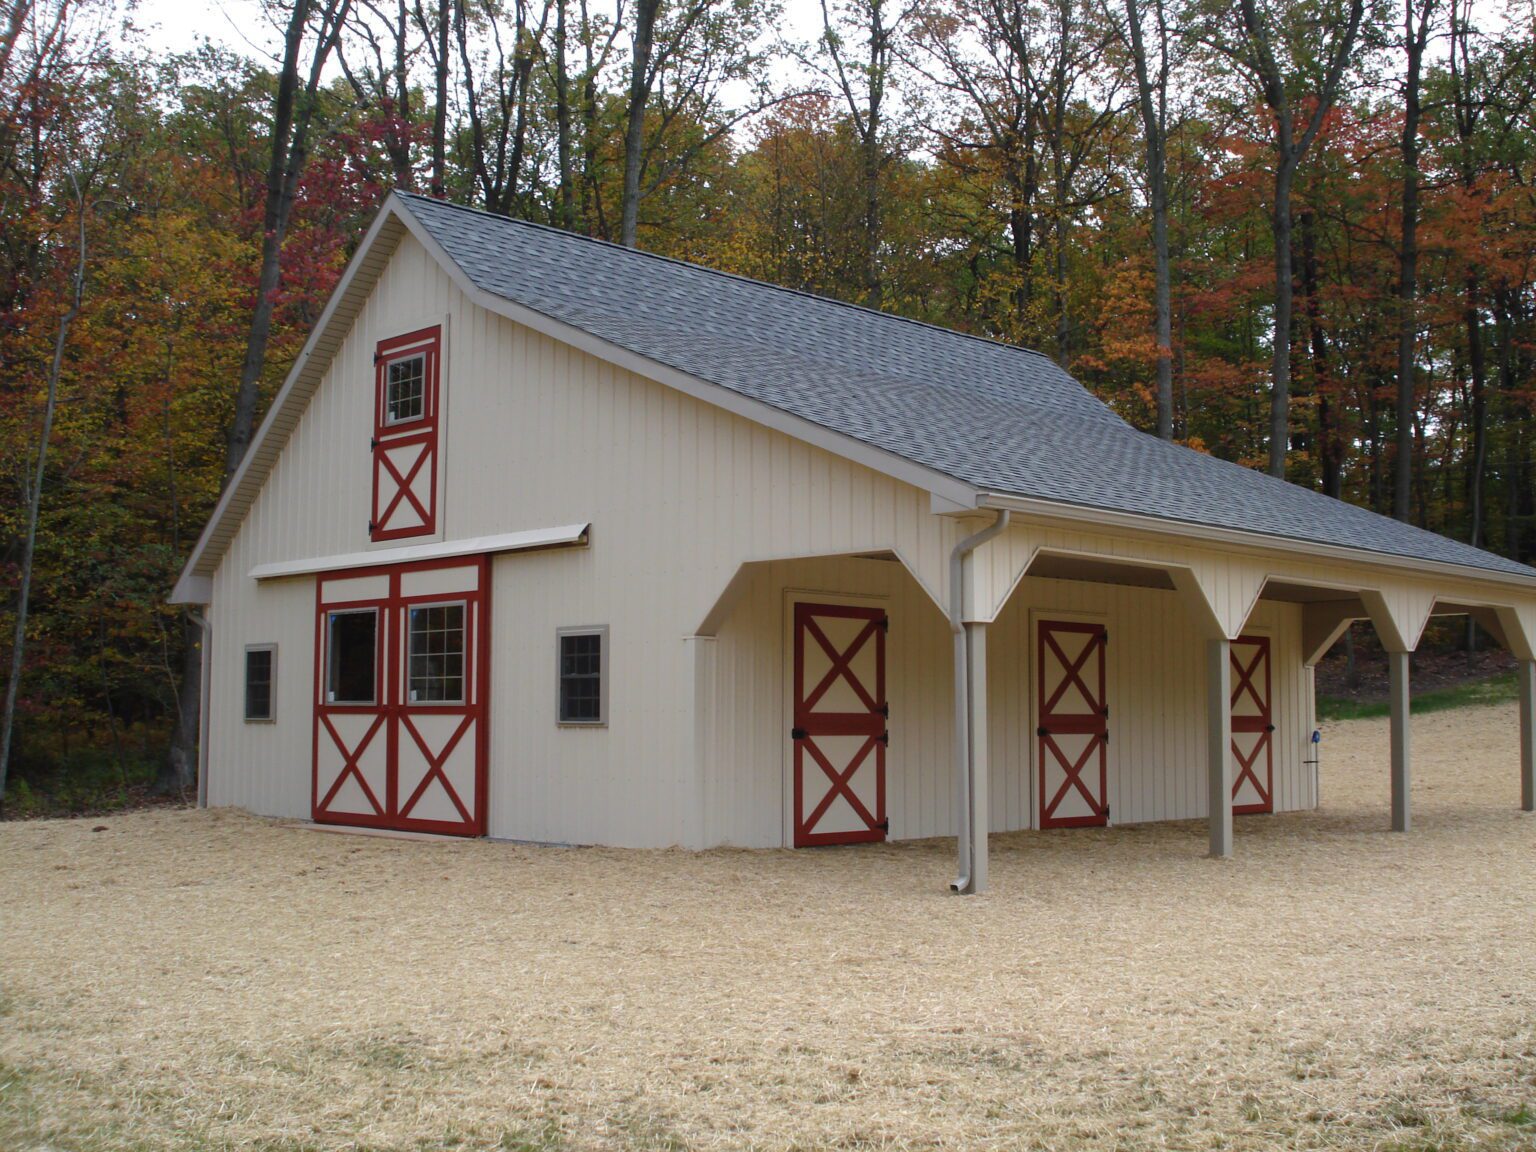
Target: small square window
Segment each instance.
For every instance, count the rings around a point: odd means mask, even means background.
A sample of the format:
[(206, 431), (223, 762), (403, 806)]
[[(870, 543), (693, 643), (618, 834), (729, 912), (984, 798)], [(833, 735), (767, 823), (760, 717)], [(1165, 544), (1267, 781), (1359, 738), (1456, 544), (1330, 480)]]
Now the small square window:
[(273, 688), (276, 648), (272, 645), (252, 645), (245, 650), (245, 692), (244, 719), (248, 721), (270, 721), (274, 719), (274, 705)]
[(464, 699), (464, 662), (465, 656), (464, 603), (411, 607), (409, 614), (409, 649), (408, 698), (410, 703), (462, 703)]
[(419, 354), (388, 363), (386, 374), (386, 423), (393, 424), (420, 419), (424, 413), (425, 377), (425, 356)]
[(558, 634), (558, 720), (559, 724), (600, 726), (607, 723), (606, 692), (607, 670), (607, 629), (603, 627), (562, 629)]

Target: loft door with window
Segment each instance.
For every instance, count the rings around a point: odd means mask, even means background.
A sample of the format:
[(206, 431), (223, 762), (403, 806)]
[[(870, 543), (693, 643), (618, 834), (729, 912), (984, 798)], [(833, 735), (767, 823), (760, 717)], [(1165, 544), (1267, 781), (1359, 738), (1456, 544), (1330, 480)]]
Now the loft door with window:
[(320, 822), (464, 835), (482, 835), (485, 825), (488, 562), (481, 558), (394, 566), (322, 576), (317, 584), (317, 652), (313, 819)]
[(375, 351), (374, 425), (371, 446), (373, 458), (372, 505), (368, 532), (373, 542), (435, 534), (438, 525), (437, 488), (440, 412), (441, 328), (433, 327), (380, 342)]

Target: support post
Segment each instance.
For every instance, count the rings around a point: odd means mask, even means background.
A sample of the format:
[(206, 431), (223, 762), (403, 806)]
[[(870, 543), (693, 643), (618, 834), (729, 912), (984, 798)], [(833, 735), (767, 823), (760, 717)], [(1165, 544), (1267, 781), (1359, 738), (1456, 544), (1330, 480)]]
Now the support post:
[(1232, 789), (1230, 776), (1231, 734), (1230, 706), (1231, 702), (1230, 641), (1224, 637), (1207, 640), (1208, 797), (1209, 853), (1212, 858), (1230, 858), (1233, 838)]
[(988, 884), (989, 795), (988, 790), (988, 699), (986, 669), (986, 647), (987, 625), (983, 623), (966, 623), (967, 636), (968, 716), (970, 758), (969, 769), (970, 785), (969, 789), (970, 809), (968, 822), (971, 838), (970, 862), (973, 894), (985, 891)]
[(709, 843), (709, 800), (711, 791), (709, 754), (714, 720), (713, 698), (716, 643), (714, 635), (694, 635), (684, 639), (684, 668), (691, 677), (692, 727), (686, 734), (689, 770), (693, 773), (692, 802), (681, 815), (683, 819), (680, 839), (683, 846), (695, 850), (703, 850)]
[(1394, 832), (1407, 832), (1411, 825), (1410, 796), (1410, 710), (1409, 653), (1405, 651), (1388, 651), (1391, 737), (1391, 827)]
[(1519, 670), (1520, 752), (1521, 758), (1521, 807), (1524, 812), (1536, 812), (1536, 661), (1521, 660)]

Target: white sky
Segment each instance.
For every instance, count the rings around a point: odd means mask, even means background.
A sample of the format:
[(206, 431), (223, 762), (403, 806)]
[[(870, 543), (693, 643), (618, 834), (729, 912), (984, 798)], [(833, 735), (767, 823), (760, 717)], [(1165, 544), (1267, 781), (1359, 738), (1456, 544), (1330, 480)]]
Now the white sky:
[[(204, 0), (190, 4), (185, 0), (138, 0), (133, 6), (133, 21), (151, 45), (170, 53), (189, 51), (206, 40), (242, 54), (276, 61), (280, 52), (282, 30), (273, 24), (258, 0)], [(809, 41), (820, 35), (822, 24), (820, 0), (783, 0), (783, 18), (777, 22), (778, 30), (791, 40)]]

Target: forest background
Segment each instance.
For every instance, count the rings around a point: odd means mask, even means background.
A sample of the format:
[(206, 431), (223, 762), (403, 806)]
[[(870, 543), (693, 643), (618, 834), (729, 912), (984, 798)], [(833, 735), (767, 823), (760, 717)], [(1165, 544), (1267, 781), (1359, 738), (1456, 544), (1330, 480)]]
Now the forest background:
[(1520, 0), (792, 0), (791, 20), (776, 0), (249, 0), (229, 0), (252, 42), (175, 51), (115, 0), (7, 0), (0, 39), (0, 632), (6, 679), (0, 798), (9, 814), (114, 803), (151, 788), (182, 795), (195, 785), (199, 617), (163, 602), (179, 567), (384, 194), (398, 186), (1035, 348), (1054, 357), (1134, 426), (1527, 562), (1536, 554), (1536, 2)]

